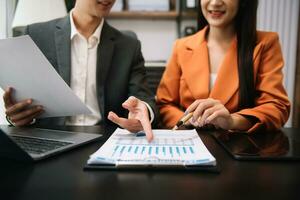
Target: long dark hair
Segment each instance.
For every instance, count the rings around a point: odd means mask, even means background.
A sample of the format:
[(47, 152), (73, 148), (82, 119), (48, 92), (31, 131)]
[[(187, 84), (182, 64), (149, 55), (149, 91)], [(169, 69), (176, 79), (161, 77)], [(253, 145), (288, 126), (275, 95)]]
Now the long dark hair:
[[(239, 82), (239, 109), (248, 108), (254, 107), (256, 95), (255, 89), (253, 67), (253, 55), (254, 49), (256, 42), (256, 24), (258, 0), (239, 0), (239, 6), (237, 15), (235, 19), (235, 25), (237, 37), (238, 64)], [(201, 8), (201, 4), (199, 3), (198, 29), (200, 30), (209, 24), (203, 15)]]

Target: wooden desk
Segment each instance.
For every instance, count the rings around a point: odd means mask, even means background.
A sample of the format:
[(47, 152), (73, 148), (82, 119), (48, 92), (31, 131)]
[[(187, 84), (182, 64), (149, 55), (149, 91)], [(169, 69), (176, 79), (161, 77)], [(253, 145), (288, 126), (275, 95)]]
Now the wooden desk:
[[(83, 171), (83, 168), (90, 154), (94, 152), (100, 147), (104, 140), (92, 143), (49, 159), (30, 165), (25, 165), (14, 162), (8, 162), (2, 159), (0, 162), (0, 198), (4, 200), (9, 199), (28, 199), (32, 200), (37, 199), (53, 199), (57, 200), (62, 199), (66, 200), (87, 199), (111, 200), (114, 199), (130, 200), (137, 199), (170, 199), (174, 200), (181, 199), (189, 200), (214, 199), (249, 199), (253, 200), (260, 199), (284, 199), (288, 200), (295, 199), (300, 199), (300, 162), (244, 161), (237, 161), (232, 159), (227, 153), (211, 136), (204, 132), (199, 132), (200, 135), (207, 147), (216, 158), (221, 168), (221, 173), (219, 174), (200, 172), (195, 173), (181, 172), (155, 172), (151, 171), (137, 172), (95, 171)], [(96, 133), (105, 130), (100, 127), (79, 127), (75, 128), (69, 127), (64, 129), (76, 131), (83, 131)], [(299, 130), (293, 129), (293, 134), (298, 134)], [(106, 129), (107, 136), (112, 130)]]

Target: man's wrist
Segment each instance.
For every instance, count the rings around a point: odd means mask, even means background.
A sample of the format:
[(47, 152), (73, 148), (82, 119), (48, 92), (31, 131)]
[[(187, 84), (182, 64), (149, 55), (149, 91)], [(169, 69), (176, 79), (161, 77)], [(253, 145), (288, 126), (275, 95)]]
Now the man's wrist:
[[(6, 115), (6, 119), (9, 124), (9, 125), (14, 126), (16, 126), (14, 122), (12, 122), (12, 121), (8, 115)], [(32, 125), (36, 123), (36, 118), (33, 118), (29, 125)]]

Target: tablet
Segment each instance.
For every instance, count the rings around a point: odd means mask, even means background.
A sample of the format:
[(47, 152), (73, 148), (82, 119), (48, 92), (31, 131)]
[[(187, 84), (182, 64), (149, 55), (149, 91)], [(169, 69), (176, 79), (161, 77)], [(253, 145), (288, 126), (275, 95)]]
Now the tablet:
[(217, 140), (234, 159), (241, 160), (300, 160), (300, 137), (296, 130), (297, 129), (288, 128), (277, 131), (267, 132), (259, 132), (251, 134), (223, 131), (217, 131), (212, 133), (213, 137)]

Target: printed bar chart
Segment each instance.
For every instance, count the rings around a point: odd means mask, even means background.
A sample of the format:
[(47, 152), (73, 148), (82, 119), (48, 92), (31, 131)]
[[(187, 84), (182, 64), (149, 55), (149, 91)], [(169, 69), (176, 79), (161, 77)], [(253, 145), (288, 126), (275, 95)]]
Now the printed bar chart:
[(176, 132), (169, 130), (154, 130), (154, 141), (148, 142), (145, 136), (139, 136), (122, 129), (117, 129), (113, 135), (108, 140), (99, 150), (90, 156), (89, 163), (114, 163), (117, 165), (121, 164), (128, 165), (177, 165), (192, 165), (215, 164), (215, 159), (208, 151), (195, 130), (177, 131)]
[[(183, 155), (184, 154), (194, 154), (194, 147), (192, 146), (156, 146), (130, 145), (116, 145), (113, 152), (112, 153), (111, 157), (121, 157), (128, 154), (132, 155), (137, 154), (135, 155), (146, 156), (171, 156), (175, 154), (175, 153), (179, 156)], [(131, 150), (134, 149), (134, 151)], [(168, 151), (165, 150), (167, 149)]]

